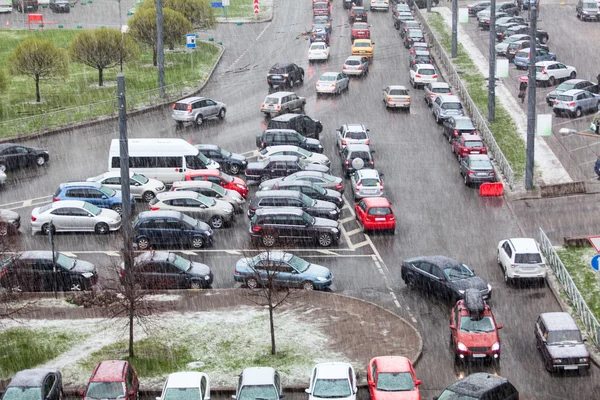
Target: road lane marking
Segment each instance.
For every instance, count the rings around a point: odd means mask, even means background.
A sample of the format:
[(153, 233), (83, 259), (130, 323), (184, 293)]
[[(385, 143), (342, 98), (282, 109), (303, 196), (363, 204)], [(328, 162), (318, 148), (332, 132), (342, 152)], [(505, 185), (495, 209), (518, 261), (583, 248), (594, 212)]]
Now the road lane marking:
[(26, 207), (31, 205), (33, 201), (34, 200), (31, 199), (23, 201), (23, 207)]
[(347, 244), (351, 250), (355, 250), (355, 247), (350, 239), (350, 238), (346, 230), (343, 225), (344, 224), (340, 224), (341, 232), (344, 237)]
[(355, 219), (355, 217), (347, 217), (345, 218), (340, 220), (339, 222), (342, 224), (343, 224), (347, 222), (351, 221)]
[(73, 258), (77, 258), (77, 255), (75, 253), (62, 251), (59, 253), (61, 253), (66, 256)]
[(338, 256), (339, 254), (329, 250), (319, 250), (318, 252), (322, 254), (329, 255)]
[(239, 251), (231, 250), (227, 250), (225, 251), (227, 254), (236, 255), (240, 255), (240, 252)]
[(357, 233), (362, 232), (362, 228), (358, 227), (360, 228), (357, 228), (351, 231), (347, 232), (348, 236), (351, 236), (356, 234)]
[(32, 202), (38, 200), (40, 200), (49, 199), (53, 197), (50, 195), (47, 196), (45, 196), (29, 199), (25, 200), (21, 200), (7, 203), (3, 204), (0, 205), (0, 208), (5, 208), (8, 206), (19, 204), (22, 204), (28, 201)]
[(180, 252), (186, 255), (195, 255), (193, 256), (197, 255), (195, 251), (185, 250), (180, 250)]
[(111, 251), (106, 251), (108, 252), (103, 252), (107, 255), (113, 257), (120, 257), (121, 255), (120, 253)]
[(355, 249), (369, 245), (369, 242), (366, 240), (362, 242), (355, 245), (354, 246)]

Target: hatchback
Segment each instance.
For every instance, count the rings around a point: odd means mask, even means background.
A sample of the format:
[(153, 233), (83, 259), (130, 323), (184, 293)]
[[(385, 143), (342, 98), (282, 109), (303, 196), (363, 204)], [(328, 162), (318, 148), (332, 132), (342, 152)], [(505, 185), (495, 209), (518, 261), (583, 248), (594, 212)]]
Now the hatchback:
[(349, 22), (352, 24), (358, 21), (363, 22), (367, 22), (367, 12), (365, 8), (363, 7), (353, 6), (350, 11), (349, 16)]
[(309, 400), (329, 399), (334, 398), (341, 400), (356, 400), (357, 389), (356, 375), (354, 369), (351, 364), (340, 362), (318, 363), (313, 369), (310, 379), (309, 386), (305, 391), (309, 396)]
[(321, 75), (315, 85), (317, 96), (321, 94), (335, 94), (339, 95), (344, 91), (349, 89), (349, 77), (342, 72), (326, 72)]
[(57, 232), (94, 232), (98, 234), (107, 234), (112, 231), (120, 230), (122, 222), (121, 215), (117, 212), (113, 210), (99, 208), (92, 204), (83, 201), (75, 200), (66, 200), (48, 204), (44, 206), (33, 208), (31, 215), (31, 224), (32, 234), (39, 232), (46, 235)]
[(185, 181), (206, 181), (214, 183), (226, 189), (234, 190), (241, 194), (245, 199), (248, 194), (248, 189), (246, 183), (241, 179), (237, 177), (234, 177), (217, 170), (200, 170), (202, 171), (187, 172)]
[(480, 372), (471, 374), (449, 385), (436, 399), (455, 399), (486, 400), (491, 399), (498, 400), (519, 400), (519, 393), (516, 389), (507, 379), (497, 375)]
[(249, 163), (245, 173), (247, 181), (263, 182), (274, 178), (286, 176), (301, 171), (317, 171), (326, 173), (329, 172), (330, 166), (316, 163), (301, 162), (299, 157), (290, 155), (273, 155), (261, 161), (258, 161)]
[(553, 90), (546, 95), (546, 101), (549, 106), (554, 106), (554, 101), (558, 95), (568, 90), (573, 89), (577, 89), (586, 90), (595, 94), (600, 94), (600, 86), (594, 83), (587, 80), (579, 79), (570, 79), (560, 84)]
[(460, 100), (457, 96), (451, 95), (438, 95), (432, 105), (432, 113), (437, 124), (443, 123), (446, 119), (465, 115), (462, 104)]
[[(130, 172), (130, 191), (134, 198), (137, 198), (147, 202), (153, 199), (157, 194), (165, 191), (165, 186), (163, 182), (155, 179), (149, 179), (143, 175), (132, 172)], [(104, 186), (114, 190), (120, 190), (121, 186), (121, 176), (120, 171), (109, 171), (97, 176), (86, 179), (89, 182), (98, 182)]]
[(429, 50), (416, 50), (415, 52), (410, 54), (409, 57), (409, 68), (411, 65), (418, 64), (431, 64), (433, 61), (431, 54)]
[(426, 103), (430, 108), (438, 95), (447, 95), (451, 94), (451, 90), (449, 85), (444, 82), (432, 82), (424, 85), (424, 99)]
[(236, 389), (235, 395), (233, 396), (234, 400), (253, 400), (257, 399), (266, 400), (280, 400), (282, 396), (283, 390), (280, 374), (272, 368), (268, 367), (251, 367), (243, 370), (239, 377)]
[(360, 200), (355, 206), (356, 221), (362, 226), (364, 231), (388, 231), (393, 234), (395, 233), (396, 223), (395, 217), (389, 201), (382, 197), (371, 197)]
[(502, 268), (504, 275), (504, 281), (509, 284), (517, 280), (534, 279), (545, 279), (546, 275), (546, 263), (539, 246), (535, 239), (529, 238), (514, 238), (501, 241), (498, 245), (497, 250), (497, 259), (498, 265)]
[(380, 197), (384, 195), (383, 175), (374, 169), (363, 169), (355, 171), (351, 176), (351, 185), (353, 190), (354, 200), (356, 201), (362, 198), (371, 197)]
[[(531, 49), (527, 48), (517, 52), (514, 59), (514, 63), (517, 69), (526, 69), (529, 65), (530, 57), (530, 53)], [(556, 61), (556, 54), (552, 53), (540, 48), (536, 48), (535, 60), (536, 64), (542, 61)]]
[(313, 18), (312, 27), (313, 29), (318, 28), (326, 29), (327, 31), (331, 33), (332, 29), (332, 19), (326, 16), (317, 16)]
[(415, 42), (424, 42), (425, 38), (422, 30), (418, 29), (410, 29), (405, 33), (404, 38), (404, 46), (406, 49), (410, 48), (412, 43)]
[(470, 154), (460, 160), (460, 173), (466, 186), (469, 186), (473, 183), (495, 182), (496, 178), (494, 169), (488, 154), (481, 154), (477, 155)]
[(455, 139), (452, 143), (452, 150), (455, 155), (457, 155), (458, 161), (470, 154), (487, 154), (487, 149), (481, 137), (477, 135), (464, 134)]
[(187, 371), (169, 374), (162, 390), (161, 396), (156, 398), (159, 400), (170, 400), (181, 399), (204, 400), (210, 400), (210, 382), (207, 373)]
[(365, 22), (357, 22), (352, 25), (351, 32), (351, 42), (352, 42), (356, 39), (370, 39), (370, 32), (369, 25)]
[(469, 117), (463, 116), (455, 116), (453, 117), (449, 117), (445, 119), (442, 125), (442, 134), (447, 137), (448, 141), (451, 142), (456, 139), (463, 135), (476, 135), (477, 131), (472, 121)]
[(0, 171), (4, 172), (9, 169), (18, 169), (32, 166), (36, 166), (40, 167), (49, 161), (49, 152), (44, 149), (35, 148), (11, 143), (2, 143), (0, 146)]
[(194, 191), (170, 191), (165, 193), (161, 193), (149, 203), (151, 211), (171, 210), (175, 211), (179, 211), (195, 219), (206, 222), (214, 229), (219, 229), (232, 224), (234, 220), (234, 213), (233, 206), (228, 202), (205, 196)]
[(553, 110), (556, 116), (560, 116), (565, 115), (577, 118), (582, 117), (584, 114), (593, 113), (600, 111), (600, 96), (584, 90), (575, 89), (571, 89), (560, 94), (554, 101), (554, 105)]
[(298, 157), (298, 160), (301, 165), (308, 164), (319, 164), (329, 166), (330, 162), (329, 158), (323, 154), (311, 152), (298, 146), (288, 145), (278, 145), (274, 146), (270, 146), (266, 147), (259, 152), (257, 159), (259, 161), (266, 160), (273, 156), (280, 156), (285, 155)]
[(23, 370), (15, 373), (10, 382), (6, 388), (2, 397), (3, 400), (18, 400), (22, 399), (33, 400), (61, 400), (64, 396), (62, 382), (62, 375), (60, 371), (55, 369), (38, 368), (34, 369)]
[(363, 76), (368, 74), (369, 68), (369, 60), (367, 57), (357, 56), (349, 56), (344, 63), (342, 70), (343, 73), (349, 76)]
[(569, 79), (576, 79), (577, 72), (575, 68), (556, 61), (542, 61), (536, 63), (536, 83), (540, 82), (544, 84), (554, 86), (557, 81), (561, 81)]
[[(530, 44), (529, 35), (527, 35), (527, 39), (521, 39), (510, 43), (506, 49), (506, 56), (509, 62), (514, 62), (515, 55), (521, 50), (530, 48)], [(536, 39), (536, 47), (548, 51), (548, 48), (540, 43), (538, 39)], [(509, 28), (506, 33), (508, 35), (513, 35), (512, 28)]]
[(173, 104), (172, 109), (172, 117), (176, 122), (178, 126), (182, 127), (184, 122), (193, 122), (199, 126), (207, 119), (216, 118), (223, 120), (226, 114), (226, 106), (224, 103), (218, 102), (206, 97), (188, 97), (190, 98), (183, 99)]
[(87, 400), (105, 399), (112, 400), (120, 399), (127, 400), (137, 400), (139, 395), (139, 384), (138, 377), (136, 372), (128, 361), (120, 360), (105, 360), (97, 364), (88, 383), (86, 391), (79, 393)]
[(412, 42), (411, 46), (409, 50), (409, 53), (412, 54), (416, 51), (419, 50), (430, 50), (430, 47), (428, 43), (424, 42)]
[(383, 101), (387, 109), (388, 108), (403, 108), (410, 112), (411, 100), (410, 95), (408, 91), (405, 86), (399, 85), (392, 85), (383, 89)]
[(523, 40), (529, 39), (529, 35), (521, 34), (513, 34), (508, 30), (503, 33), (503, 41), (495, 45), (495, 49), (497, 56), (506, 57), (506, 52), (509, 45), (515, 42)]
[(305, 137), (293, 129), (267, 129), (260, 135), (256, 136), (255, 141), (256, 145), (260, 150), (270, 146), (289, 145), (297, 146), (312, 152), (323, 153), (324, 148), (320, 141), (317, 139)]
[(313, 17), (318, 16), (330, 16), (330, 6), (329, 2), (326, 2), (321, 1), (313, 3)]
[(192, 218), (178, 211), (150, 211), (141, 213), (133, 220), (133, 233), (135, 242), (139, 250), (147, 250), (154, 246), (174, 246), (178, 247), (187, 246), (197, 249), (211, 245), (213, 240), (213, 232), (209, 226), (205, 223)]
[(319, 28), (313, 28), (311, 32), (309, 37), (310, 39), (310, 43), (319, 42), (326, 44), (328, 46), (330, 45), (331, 33), (327, 29), (322, 27), (317, 27)]
[(422, 87), (428, 83), (437, 82), (438, 76), (434, 67), (430, 64), (415, 64), (410, 67), (410, 75), (409, 79), (414, 89), (420, 86)]
[(310, 44), (308, 51), (308, 58), (309, 62), (312, 61), (327, 61), (329, 55), (330, 49), (329, 45), (325, 42), (315, 42)]
[(419, 386), (422, 382), (417, 379), (415, 371), (412, 364), (408, 358), (401, 356), (384, 356), (374, 358), (370, 360), (367, 370), (367, 382), (369, 389), (370, 396), (372, 400), (389, 400), (390, 398), (394, 400), (421, 400)]
[(389, 11), (389, 1), (387, 0), (371, 0), (370, 6), (370, 10), (381, 10), (386, 12)]
[(242, 212), (245, 204), (245, 200), (236, 190), (226, 189), (214, 183), (206, 181), (177, 181), (172, 184), (171, 191), (192, 191), (217, 200), (221, 200), (227, 202), (233, 206), (234, 212), (238, 213)]
[(275, 185), (279, 183), (305, 182), (309, 182), (320, 187), (337, 191), (339, 193), (343, 194), (344, 190), (344, 187), (342, 178), (330, 175), (325, 173), (314, 171), (300, 171), (283, 178), (277, 178), (262, 182), (259, 186), (259, 190), (270, 190)]
[[(203, 289), (210, 288), (213, 281), (213, 275), (210, 268), (206, 265), (198, 262), (190, 261), (172, 252), (156, 251), (147, 251), (135, 257), (132, 269), (132, 278), (135, 283), (146, 289)], [(121, 263), (121, 276), (122, 282), (125, 278), (125, 264)]]
[[(53, 202), (64, 200), (80, 200), (91, 204), (101, 208), (112, 209), (120, 214), (122, 211), (122, 198), (120, 190), (114, 190), (107, 187), (98, 182), (75, 182), (61, 183), (53, 196)], [(135, 209), (134, 195), (131, 195), (130, 199), (132, 211)]]
[(362, 144), (348, 144), (341, 152), (342, 169), (348, 178), (354, 171), (364, 168), (368, 168), (372, 169), (375, 168), (373, 154), (375, 151), (370, 148), (370, 146)]
[(340, 128), (336, 129), (336, 144), (340, 152), (349, 144), (359, 144), (370, 145), (369, 131), (371, 131), (362, 124), (343, 124)]
[(296, 181), (287, 182), (283, 181), (275, 183), (269, 190), (292, 190), (297, 191), (315, 200), (320, 200), (330, 202), (336, 205), (338, 208), (342, 208), (344, 204), (344, 200), (339, 191), (331, 189), (327, 189), (308, 181), (294, 180)]

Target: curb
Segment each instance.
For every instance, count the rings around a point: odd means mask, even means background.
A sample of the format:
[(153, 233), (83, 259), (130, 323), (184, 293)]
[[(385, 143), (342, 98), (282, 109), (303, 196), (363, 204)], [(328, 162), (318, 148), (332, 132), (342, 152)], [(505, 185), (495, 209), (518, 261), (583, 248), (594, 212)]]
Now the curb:
[[(13, 137), (0, 139), (0, 143), (9, 143), (21, 139), (28, 140), (60, 133), (66, 132), (97, 125), (113, 120), (117, 121), (119, 116), (103, 116), (91, 121), (86, 121), (70, 126), (29, 134), (17, 135)], [(217, 60), (209, 72), (203, 83), (197, 88), (183, 97), (175, 99), (175, 101), (198, 94), (208, 83), (212, 77), (214, 72), (221, 61), (226, 48), (222, 45), (210, 43), (221, 50)], [(127, 113), (128, 118), (141, 115), (160, 109), (173, 103), (173, 101), (169, 101), (141, 109), (132, 111)]]

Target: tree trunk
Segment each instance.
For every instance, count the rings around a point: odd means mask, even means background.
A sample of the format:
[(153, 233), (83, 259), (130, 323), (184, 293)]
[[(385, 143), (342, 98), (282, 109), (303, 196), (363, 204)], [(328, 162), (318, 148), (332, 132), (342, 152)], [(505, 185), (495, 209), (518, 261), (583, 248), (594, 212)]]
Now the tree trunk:
[(40, 90), (39, 86), (39, 82), (40, 80), (39, 75), (37, 75), (35, 76), (36, 94), (36, 102), (41, 102)]
[(98, 68), (99, 78), (99, 86), (102, 87), (103, 85), (103, 68)]
[(134, 307), (130, 302), (129, 307), (130, 307), (129, 312), (129, 352), (129, 357), (131, 360), (134, 356), (134, 311), (133, 307)]
[(153, 66), (157, 67), (157, 49), (155, 45), (153, 47)]
[(276, 355), (276, 351), (275, 334), (274, 327), (273, 308), (272, 304), (269, 304), (269, 320), (270, 324), (271, 344), (271, 353), (272, 355)]

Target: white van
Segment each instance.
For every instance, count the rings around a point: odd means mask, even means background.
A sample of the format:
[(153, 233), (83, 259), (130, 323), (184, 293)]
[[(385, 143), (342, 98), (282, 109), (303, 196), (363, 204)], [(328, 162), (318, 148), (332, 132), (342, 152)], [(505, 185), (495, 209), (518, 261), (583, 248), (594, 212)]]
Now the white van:
[[(157, 138), (153, 139), (128, 139), (129, 163), (130, 171), (170, 184), (176, 181), (185, 180), (186, 172), (205, 169), (221, 169), (219, 164), (200, 153), (196, 147), (182, 139), (168, 139)], [(113, 139), (109, 150), (108, 171), (118, 171), (120, 167), (120, 147), (119, 139)]]

